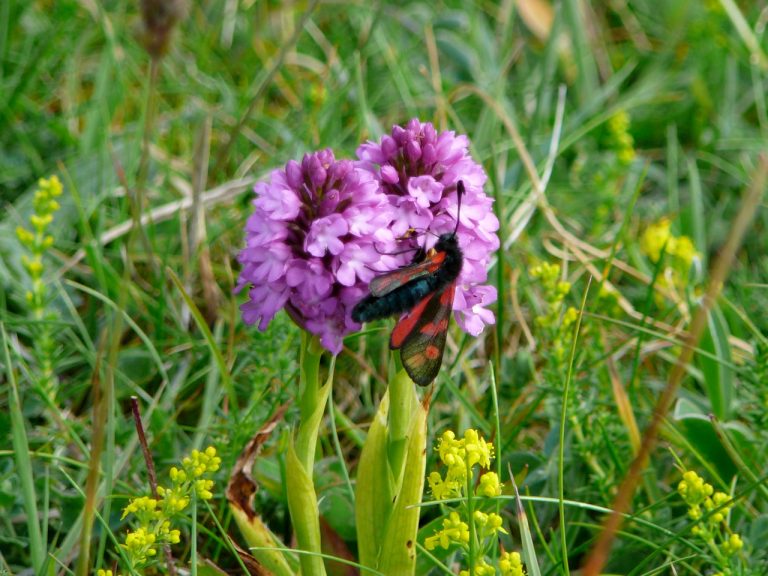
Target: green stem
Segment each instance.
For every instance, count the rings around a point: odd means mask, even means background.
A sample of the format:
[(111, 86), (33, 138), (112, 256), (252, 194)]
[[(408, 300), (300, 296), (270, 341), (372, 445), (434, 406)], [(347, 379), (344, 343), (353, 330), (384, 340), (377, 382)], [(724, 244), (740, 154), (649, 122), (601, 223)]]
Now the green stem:
[(45, 562), (46, 554), (38, 521), (37, 497), (33, 477), (33, 467), (31, 459), (21, 400), (14, 371), (13, 371), (4, 323), (0, 323), (0, 339), (2, 339), (3, 355), (9, 387), (9, 407), (12, 430), (12, 444), (18, 472), (25, 511), (31, 557), (35, 574), (41, 573)]
[(191, 502), (191, 515), (192, 519), (191, 536), (191, 569), (190, 571), (192, 576), (197, 576), (197, 501), (197, 495), (195, 491), (193, 491)]
[(476, 553), (476, 530), (474, 518), (473, 480), (473, 473), (471, 465), (469, 461), (469, 456), (467, 453), (466, 458), (466, 494), (469, 534), (469, 572), (470, 576), (474, 576), (474, 569)]
[(155, 261), (152, 257), (152, 247), (141, 221), (141, 216), (144, 206), (144, 195), (148, 172), (150, 153), (150, 145), (155, 116), (156, 90), (158, 77), (160, 68), (158, 59), (152, 58), (150, 66), (144, 113), (144, 122), (140, 156), (137, 170), (134, 193), (129, 196), (130, 206), (133, 225), (129, 238), (129, 245), (132, 244), (137, 234), (141, 242), (151, 266), (155, 272), (159, 272)]
[(350, 500), (353, 506), (355, 501), (355, 492), (349, 474), (344, 457), (339, 438), (335, 418), (335, 409), (332, 395), (329, 395), (328, 402), (328, 411), (329, 423), (331, 428), (333, 445), (338, 459), (341, 464), (341, 469), (347, 488)]
[(290, 514), (300, 549), (309, 553), (300, 555), (301, 571), (304, 575), (323, 576), (325, 573), (321, 545), (317, 499), (312, 479), (319, 428), (332, 385), (335, 357), (331, 360), (326, 383), (321, 387), (319, 378), (322, 349), (316, 337), (303, 332), (300, 359), (299, 404), (301, 419), (294, 444), (290, 447), (287, 462), (287, 494)]
[(389, 385), (390, 406), (388, 414), (388, 453), (390, 465), (394, 478), (400, 478), (402, 473), (406, 455), (408, 442), (408, 435), (415, 404), (417, 400), (414, 388), (414, 384), (405, 371), (401, 370), (391, 381)]
[(568, 408), (568, 398), (572, 379), (578, 340), (582, 320), (591, 283), (590, 277), (582, 299), (581, 306), (574, 330), (566, 378), (563, 389), (558, 458), (558, 487), (562, 562), (562, 573), (566, 576), (570, 575), (568, 559), (567, 538), (564, 501), (564, 475), (565, 453), (565, 436)]
[[(319, 377), (319, 370), (322, 351), (316, 339), (303, 331), (300, 361), (299, 403), (301, 420), (297, 434), (296, 445), (296, 453), (306, 472), (311, 480), (314, 460), (319, 421), (314, 425), (313, 415), (318, 408), (320, 388)], [(323, 407), (325, 403), (325, 397), (322, 402)]]

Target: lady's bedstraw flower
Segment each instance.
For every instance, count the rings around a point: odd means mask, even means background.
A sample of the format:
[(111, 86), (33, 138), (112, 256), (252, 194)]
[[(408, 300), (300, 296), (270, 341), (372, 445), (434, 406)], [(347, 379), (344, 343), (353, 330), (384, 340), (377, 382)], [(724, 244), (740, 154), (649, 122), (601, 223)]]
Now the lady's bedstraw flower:
[[(438, 441), (437, 451), (441, 462), (446, 465), (447, 470), (444, 478), (437, 472), (431, 472), (427, 479), (432, 495), (436, 500), (440, 500), (460, 497), (466, 484), (468, 470), (477, 466), (486, 469), (490, 466), (490, 460), (494, 457), (492, 444), (487, 442), (473, 429), (467, 429), (462, 439), (457, 439), (455, 433), (450, 430), (445, 431)], [(500, 494), (501, 487), (497, 474), (493, 472), (485, 472), (480, 478), (480, 483), (476, 490), (477, 495), (491, 497)]]
[[(473, 572), (475, 576), (496, 576), (497, 573), (495, 568), (481, 559), (480, 561), (475, 564), (473, 568)], [(459, 576), (470, 576), (470, 570), (462, 570), (459, 572)]]
[[(40, 179), (33, 200), (33, 212), (29, 218), (30, 229), (19, 225), (15, 231), (20, 242), (30, 254), (23, 254), (21, 258), (23, 266), (29, 275), (31, 287), (25, 294), (30, 313), (35, 320), (54, 319), (55, 315), (48, 310), (48, 283), (44, 279), (45, 266), (44, 259), (45, 254), (54, 245), (54, 238), (47, 232), (60, 206), (56, 199), (62, 195), (63, 188), (59, 178), (55, 175), (48, 179)], [(40, 373), (39, 385), (49, 394), (52, 403), (56, 402), (55, 398), (57, 383), (53, 368), (56, 342), (52, 332), (51, 323), (45, 322), (33, 326), (31, 335)]]
[[(481, 508), (489, 502), (484, 498), (491, 498), (502, 494), (497, 473), (488, 471), (481, 474), (479, 484), (475, 482), (474, 467), (487, 469), (493, 456), (493, 445), (485, 441), (475, 429), (468, 429), (461, 440), (450, 430), (443, 432), (436, 448), (440, 460), (447, 468), (444, 479), (437, 471), (429, 474), (428, 481), (433, 497), (438, 500), (454, 498), (467, 500), (468, 504), (461, 504), (443, 520), (443, 528), (424, 540), (425, 547), (431, 551), (439, 547), (446, 549), (455, 544), (474, 555), (473, 574), (496, 574), (495, 568), (485, 562), (484, 554), (498, 543), (499, 533), (506, 533), (501, 516), (494, 512), (486, 512)], [(469, 574), (466, 570), (459, 574)]]
[(688, 514), (691, 519), (698, 520), (702, 515), (701, 507), (712, 495), (714, 491), (712, 486), (704, 481), (695, 471), (686, 471), (678, 487), (678, 492), (687, 504), (689, 508)]
[(491, 537), (500, 532), (506, 534), (507, 532), (503, 527), (503, 520), (501, 516), (493, 512), (487, 513), (478, 510), (474, 512), (474, 522), (480, 538)]
[(732, 498), (724, 492), (715, 492), (712, 486), (704, 481), (696, 472), (690, 470), (683, 473), (683, 478), (678, 485), (678, 492), (688, 506), (688, 516), (699, 523), (691, 528), (691, 533), (703, 541), (712, 553), (714, 560), (719, 563), (724, 575), (735, 573), (731, 569), (734, 560), (733, 556), (743, 548), (744, 544), (739, 534), (734, 533), (729, 523), (729, 513), (733, 505)]
[(640, 239), (640, 248), (654, 263), (661, 259), (662, 252), (675, 260), (674, 264), (687, 271), (694, 262), (698, 255), (691, 239), (686, 236), (674, 236), (671, 229), (671, 221), (667, 218), (663, 218), (648, 226)]
[(219, 469), (221, 462), (214, 447), (210, 446), (203, 451), (193, 450), (189, 456), (182, 459), (182, 468), (172, 467), (169, 474), (171, 487), (157, 486), (158, 499), (145, 496), (133, 498), (125, 508), (121, 520), (132, 514), (138, 525), (136, 529), (128, 532), (122, 547), (130, 565), (133, 570), (145, 567), (155, 560), (158, 548), (163, 545), (180, 543), (180, 530), (172, 528), (172, 523), (189, 505), (193, 494), (204, 500), (212, 499), (213, 481), (209, 477)]
[(530, 276), (540, 282), (544, 302), (542, 312), (534, 318), (536, 326), (542, 330), (544, 341), (550, 349), (555, 363), (559, 364), (563, 361), (570, 344), (572, 328), (578, 318), (578, 310), (571, 306), (566, 306), (565, 300), (571, 290), (571, 283), (561, 278), (561, 268), (559, 264), (543, 262), (530, 268)]
[(484, 193), (483, 186), (487, 177), (482, 167), (469, 156), (467, 137), (450, 131), (438, 133), (432, 124), (413, 119), (404, 127), (394, 126), (390, 135), (384, 136), (378, 143), (370, 141), (360, 146), (357, 151), (361, 166), (375, 175), (396, 211), (392, 226), (395, 237), (401, 238), (411, 230), (421, 231), (428, 230), (430, 234), (408, 239), (406, 244), (413, 248), (423, 247), (432, 248), (439, 234), (452, 232), (456, 226), (457, 204), (456, 184), (461, 179), (467, 192), (462, 199), (458, 238), (465, 259), (458, 281), (453, 308), (459, 325), (466, 332), (476, 336), (481, 333), (485, 325), (495, 323), (495, 316), (486, 307), (496, 301), (497, 295), (493, 286), (483, 284), (487, 279), (487, 268), (493, 253), (499, 246), (497, 232), (499, 223), (492, 209), (493, 200)]
[(254, 212), (246, 224), (246, 246), (238, 256), (243, 268), (239, 278), (237, 291), (249, 285), (249, 301), (241, 306), (244, 321), (249, 324), (258, 323), (259, 330), (264, 330), (278, 311), (283, 307), (298, 325), (319, 337), (323, 346), (333, 353), (341, 352), (343, 336), (360, 327), (350, 317), (352, 307), (364, 296), (376, 269), (387, 270), (396, 266), (396, 259), (381, 254), (394, 251), (391, 224), (395, 213), (372, 174), (348, 160), (336, 160), (332, 151), (327, 149), (305, 155), (301, 163), (289, 161), (283, 169), (273, 171), (269, 182), (259, 182), (255, 188)]
[(430, 551), (435, 549), (439, 546), (445, 549), (449, 549), (450, 545), (455, 543), (463, 546), (467, 546), (469, 542), (469, 527), (467, 523), (463, 522), (457, 512), (453, 511), (443, 521), (443, 529), (437, 532), (432, 536), (425, 538), (425, 547)]
[(522, 561), (521, 556), (518, 552), (505, 552), (507, 551), (501, 553), (499, 560), (499, 566), (502, 576), (524, 576)]
[(501, 495), (501, 484), (496, 472), (487, 471), (480, 478), (480, 483), (477, 489), (477, 496), (493, 497)]
[[(672, 233), (672, 222), (667, 218), (662, 218), (657, 222), (649, 225), (640, 238), (640, 248), (655, 265), (664, 256), (663, 268), (661, 269), (656, 281), (657, 285), (672, 291), (680, 291), (685, 289), (689, 284), (692, 269), (695, 273), (700, 263), (700, 256), (690, 238), (684, 235), (676, 236)], [(663, 303), (661, 295), (657, 293), (656, 298), (659, 305)]]

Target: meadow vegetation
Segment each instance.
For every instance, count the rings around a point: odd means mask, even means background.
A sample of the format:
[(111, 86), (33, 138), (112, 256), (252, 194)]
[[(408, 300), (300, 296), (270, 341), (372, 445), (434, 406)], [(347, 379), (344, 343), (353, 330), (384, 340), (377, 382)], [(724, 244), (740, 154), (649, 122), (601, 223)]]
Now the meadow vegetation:
[[(568, 574), (586, 566), (613, 574), (768, 575), (768, 213), (763, 194), (768, 178), (768, 9), (763, 1), (531, 0), (414, 2), (56, 1), (5, 0), (0, 9), (0, 574), (262, 573), (295, 573), (305, 562), (291, 552), (240, 554), (262, 536), (266, 545), (294, 543), (289, 501), (292, 439), (306, 417), (297, 386), (308, 346), (287, 313), (280, 311), (264, 333), (242, 321), (236, 287), (245, 223), (252, 210), (253, 185), (290, 160), (329, 146), (339, 158), (354, 158), (357, 146), (415, 118), (469, 136), (471, 154), (489, 175), (484, 191), (494, 199), (501, 247), (492, 260), (488, 280), (498, 291), (494, 322), (476, 339), (452, 323), (443, 365), (433, 387), (417, 390), (430, 399), (424, 434), (427, 446), (424, 485), (414, 568), (416, 574), (523, 574)], [(388, 348), (391, 319), (348, 336), (338, 357), (317, 354), (316, 379), (333, 372), (333, 390), (318, 419), (318, 440), (300, 455), (313, 471), (323, 546), (328, 574), (350, 574), (371, 543), (359, 541), (354, 509), (361, 452), (398, 361)], [(258, 486), (252, 505), (267, 532), (245, 535), (230, 480), (245, 468)], [(604, 529), (612, 509), (623, 511), (621, 526)], [(237, 460), (247, 445), (257, 455), (252, 467)]]

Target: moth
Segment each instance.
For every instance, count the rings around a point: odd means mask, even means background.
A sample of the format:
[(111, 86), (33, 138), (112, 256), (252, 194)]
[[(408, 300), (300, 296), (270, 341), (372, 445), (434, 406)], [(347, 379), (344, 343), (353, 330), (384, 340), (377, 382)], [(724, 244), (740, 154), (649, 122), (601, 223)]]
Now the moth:
[(459, 180), (457, 184), (458, 208), (456, 226), (452, 232), (440, 235), (433, 249), (428, 252), (420, 249), (411, 264), (373, 278), (369, 285), (370, 293), (352, 309), (352, 320), (362, 323), (398, 314), (402, 314), (390, 336), (390, 349), (399, 349), (403, 366), (412, 380), (422, 386), (427, 386), (435, 379), (441, 366), (457, 281), (462, 269), (463, 259), (457, 236), (462, 197), (465, 192), (463, 181)]

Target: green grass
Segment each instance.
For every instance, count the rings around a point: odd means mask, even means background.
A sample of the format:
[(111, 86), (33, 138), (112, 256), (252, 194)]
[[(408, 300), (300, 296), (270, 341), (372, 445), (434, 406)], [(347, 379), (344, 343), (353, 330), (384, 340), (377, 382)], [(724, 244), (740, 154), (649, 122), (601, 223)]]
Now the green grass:
[[(637, 451), (634, 424), (643, 432), (672, 373), (717, 260), (747, 191), (759, 181), (768, 143), (768, 40), (759, 3), (720, 1), (552, 2), (336, 3), (190, 2), (152, 81), (138, 3), (0, 1), (0, 573), (94, 573), (122, 561), (118, 546), (131, 524), (120, 516), (130, 497), (150, 494), (146, 467), (130, 412), (130, 397), (137, 395), (160, 483), (189, 451), (214, 445), (223, 459), (212, 500), (179, 523), (183, 537), (170, 551), (181, 567), (242, 569), (225, 534), (245, 546), (228, 508), (224, 488), (240, 451), (277, 408), (293, 401), (254, 465), (255, 507), (277, 538), (292, 542), (285, 487), (287, 436), (298, 427), (297, 385), (301, 333), (282, 312), (264, 333), (243, 324), (234, 292), (252, 183), (308, 151), (331, 146), (339, 156), (352, 157), (358, 145), (415, 116), (469, 136), (473, 154), (490, 176), (485, 191), (494, 198), (502, 243), (488, 276), (498, 289), (497, 324), (475, 340), (454, 327), (428, 415), (429, 445), (447, 429), (477, 428), (494, 443), (506, 488), (499, 507), (506, 521), (503, 549), (533, 551), (541, 575), (574, 573), (584, 565)], [(768, 471), (768, 211), (763, 197), (711, 311), (620, 530), (607, 558), (606, 573), (640, 575), (664, 572), (758, 574), (768, 571), (768, 506), (766, 482)], [(357, 547), (351, 503), (362, 442), (384, 391), (388, 364), (387, 323), (348, 338), (346, 350), (336, 359), (332, 407), (325, 411), (313, 475), (330, 554), (355, 562)], [(47, 317), (35, 321), (24, 296), (30, 286), (15, 228), (27, 224), (37, 180), (57, 174), (65, 188), (50, 230), (56, 242), (46, 255)], [(677, 489), (683, 466), (736, 498), (728, 522), (746, 546), (727, 561), (698, 537)], [(417, 574), (441, 574), (465, 563), (455, 548), (425, 553), (422, 542), (439, 527), (446, 506), (422, 507)], [(670, 247), (657, 264), (642, 246), (644, 230), (666, 216), (674, 237), (688, 236), (699, 256), (689, 271)], [(53, 336), (54, 397), (44, 392), (36, 338), (47, 329)], [(557, 279), (571, 283), (562, 302), (554, 304), (544, 282), (530, 271), (544, 262), (561, 265)], [(568, 307), (581, 308), (579, 338), (560, 322)], [(528, 523), (519, 521), (507, 470), (515, 475)], [(428, 448), (427, 472), (437, 469), (435, 454)], [(198, 237), (194, 218), (203, 218), (206, 234)]]

